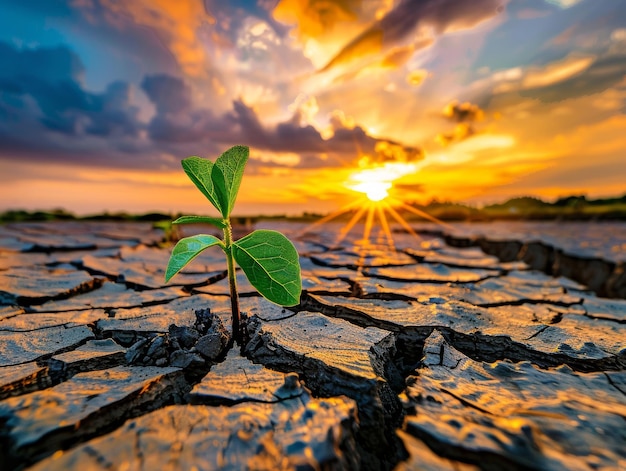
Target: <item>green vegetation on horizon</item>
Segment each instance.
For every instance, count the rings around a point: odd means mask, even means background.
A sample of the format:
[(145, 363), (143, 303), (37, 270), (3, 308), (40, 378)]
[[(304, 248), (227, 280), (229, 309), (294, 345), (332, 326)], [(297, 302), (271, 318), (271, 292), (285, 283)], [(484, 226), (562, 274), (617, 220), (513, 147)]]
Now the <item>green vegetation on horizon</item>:
[(478, 208), (462, 204), (432, 201), (428, 205), (419, 207), (439, 219), (450, 221), (530, 220), (626, 220), (626, 194), (620, 197), (589, 200), (583, 195), (563, 197), (552, 203), (546, 202), (538, 198), (525, 196), (513, 198), (503, 203), (493, 204)]
[[(505, 219), (510, 220), (549, 220), (560, 219), (583, 220), (595, 219), (606, 220), (626, 220), (626, 194), (620, 197), (593, 199), (588, 199), (583, 195), (578, 195), (563, 197), (552, 203), (533, 197), (526, 196), (513, 198), (503, 203), (491, 204), (481, 208), (461, 203), (434, 200), (425, 205), (412, 204), (440, 219), (450, 221), (484, 221)], [(76, 220), (92, 221), (149, 222), (169, 221), (183, 214), (150, 213), (135, 215), (122, 212), (101, 214), (79, 217), (62, 209), (44, 211), (10, 210), (0, 213), (0, 223)], [(233, 224), (241, 224), (263, 220), (280, 220), (311, 221), (321, 218), (326, 214), (304, 212), (301, 216), (271, 215), (255, 215), (243, 217), (230, 217)], [(419, 220), (417, 216), (406, 214), (406, 220)]]

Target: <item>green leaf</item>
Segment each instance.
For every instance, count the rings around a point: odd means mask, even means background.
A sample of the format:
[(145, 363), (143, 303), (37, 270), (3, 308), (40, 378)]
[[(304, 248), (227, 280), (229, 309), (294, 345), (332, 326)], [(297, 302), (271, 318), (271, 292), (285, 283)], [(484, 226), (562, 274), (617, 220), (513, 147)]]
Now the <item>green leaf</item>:
[(249, 147), (239, 145), (230, 148), (218, 157), (215, 163), (215, 167), (219, 168), (223, 176), (227, 199), (226, 213), (223, 217), (229, 217), (235, 204), (236, 199), (243, 176), (246, 164), (249, 157)]
[(205, 249), (215, 245), (223, 245), (221, 240), (211, 235), (200, 234), (181, 239), (174, 248), (170, 257), (166, 271), (165, 280), (167, 282)]
[(207, 223), (215, 226), (222, 229), (226, 227), (227, 225), (224, 219), (220, 218), (201, 216), (182, 216), (171, 223), (174, 224), (186, 224), (203, 223)]
[(285, 236), (278, 232), (269, 230), (256, 230), (232, 244), (232, 253), (235, 259), (246, 275), (251, 284), (258, 290), (260, 294), (270, 301), (283, 306), (293, 306), (299, 304), (302, 287), (298, 254), (294, 246)]
[(214, 186), (214, 190), (218, 200), (221, 213), (224, 219), (228, 219), (229, 215), (228, 208), (228, 191), (227, 186), (224, 175), (220, 168), (216, 165), (214, 165), (211, 172), (211, 179)]
[(196, 186), (207, 198), (220, 213), (223, 214), (222, 207), (218, 198), (212, 178), (212, 171), (214, 164), (210, 160), (195, 156), (193, 156), (182, 160), (182, 166), (185, 172)]

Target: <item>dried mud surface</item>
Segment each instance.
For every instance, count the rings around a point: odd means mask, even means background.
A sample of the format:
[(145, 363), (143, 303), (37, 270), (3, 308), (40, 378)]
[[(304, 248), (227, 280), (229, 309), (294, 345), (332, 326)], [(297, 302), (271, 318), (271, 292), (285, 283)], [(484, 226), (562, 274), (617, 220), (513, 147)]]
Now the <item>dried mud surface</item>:
[(339, 248), (332, 243), (335, 233), (322, 231), (299, 238), (297, 225), (275, 225), (295, 241), (301, 260), (304, 291), (300, 305), (285, 310), (260, 298), (242, 275), (238, 279), (249, 341), (244, 348), (230, 348), (230, 310), (224, 260), (219, 249), (206, 251), (168, 285), (163, 280), (170, 248), (162, 244), (163, 234), (146, 224), (69, 223), (7, 225), (0, 227), (0, 462), (3, 470), (215, 469), (582, 470), (626, 470), (626, 295), (622, 259), (578, 254), (554, 242), (498, 233), (490, 239), (478, 234), (462, 236), (429, 229), (418, 239), (408, 234), (394, 233), (395, 248), (375, 243), (366, 247), (347, 237)]

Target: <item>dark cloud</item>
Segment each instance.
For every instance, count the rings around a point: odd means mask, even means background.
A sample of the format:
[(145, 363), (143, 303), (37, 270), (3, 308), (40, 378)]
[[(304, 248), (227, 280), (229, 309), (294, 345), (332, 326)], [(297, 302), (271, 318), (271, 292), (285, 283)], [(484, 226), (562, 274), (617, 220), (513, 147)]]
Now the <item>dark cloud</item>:
[[(85, 90), (82, 80), (84, 66), (75, 53), (65, 47), (29, 49), (21, 49), (0, 42), (0, 63), (12, 63), (14, 67), (0, 69), (0, 158), (12, 158), (17, 155), (35, 155), (38, 160), (140, 168), (153, 167), (162, 154), (185, 156), (205, 151), (209, 156), (233, 144), (243, 144), (259, 150), (275, 153), (293, 153), (301, 155), (301, 167), (324, 167), (353, 162), (365, 153), (377, 162), (393, 160), (414, 160), (422, 155), (420, 150), (370, 136), (362, 127), (344, 124), (340, 119), (333, 122), (334, 134), (330, 139), (324, 139), (318, 130), (305, 122), (300, 112), (296, 112), (292, 118), (272, 126), (264, 126), (254, 110), (240, 100), (235, 100), (230, 111), (218, 115), (208, 106), (198, 106), (193, 100), (193, 92), (188, 83), (180, 77), (167, 74), (148, 75), (141, 80), (140, 88), (154, 106), (155, 113), (148, 122), (140, 122), (138, 110), (132, 103), (132, 85), (121, 81), (112, 82), (101, 94)], [(176, 166), (176, 161), (165, 162), (159, 165)]]
[[(334, 134), (330, 139), (323, 139), (319, 131), (310, 125), (301, 125), (298, 119), (293, 119), (279, 124), (273, 128), (267, 128), (262, 125), (253, 110), (240, 101), (236, 101), (233, 106), (234, 112), (229, 119), (235, 124), (239, 133), (237, 141), (255, 148), (277, 152), (287, 152), (307, 155), (316, 154), (324, 154), (332, 157), (326, 160), (318, 159), (319, 166), (330, 167), (348, 161), (357, 161), (361, 155), (368, 155), (373, 164), (388, 161), (415, 161), (423, 158), (423, 151), (418, 148), (404, 146), (400, 143), (371, 136), (360, 126), (345, 126), (338, 120), (333, 120)], [(310, 167), (312, 162), (303, 164)]]
[(76, 55), (66, 48), (17, 49), (7, 43), (0, 43), (0, 63), (13, 65), (0, 70), (0, 107), (6, 115), (11, 109), (12, 122), (35, 118), (24, 114), (34, 112), (33, 108), (25, 106), (26, 101), (34, 101), (37, 106), (37, 119), (47, 130), (70, 135), (92, 134), (100, 136), (119, 134), (135, 135), (140, 127), (136, 119), (136, 109), (129, 104), (129, 85), (122, 82), (112, 83), (103, 94), (95, 94), (84, 90), (80, 81), (84, 70), (82, 63)]
[(95, 105), (94, 112), (90, 113), (90, 117), (91, 121), (86, 128), (87, 133), (103, 137), (115, 135), (123, 135), (136, 136), (142, 125), (137, 119), (137, 109), (130, 105), (131, 95), (131, 87), (128, 83), (117, 81), (109, 85), (103, 94), (94, 96)]
[[(368, 155), (373, 164), (389, 161), (414, 161), (423, 158), (423, 150), (413, 147), (408, 147), (393, 141), (375, 138), (358, 126), (347, 126), (337, 119), (333, 120), (334, 134), (330, 139), (324, 139), (318, 130), (311, 125), (303, 124), (300, 116), (297, 111), (291, 119), (271, 127), (264, 126), (255, 111), (240, 100), (235, 100), (231, 111), (221, 116), (216, 116), (207, 109), (188, 107), (181, 111), (169, 111), (169, 107), (161, 107), (161, 111), (156, 114), (148, 126), (149, 134), (152, 139), (161, 143), (172, 144), (196, 142), (211, 143), (220, 147), (225, 147), (235, 144), (247, 145), (255, 149), (277, 153), (293, 153), (301, 156), (301, 162), (297, 167), (306, 168), (329, 167), (355, 162), (363, 155)], [(280, 164), (263, 163), (262, 166), (279, 166)], [(154, 93), (150, 98), (157, 99)]]
[(155, 105), (158, 113), (178, 113), (182, 111), (187, 111), (191, 105), (191, 91), (187, 85), (179, 78), (164, 74), (145, 77), (141, 85), (142, 88), (149, 98)]
[(227, 117), (228, 121), (239, 128), (239, 135), (245, 135), (249, 142), (253, 142), (260, 147), (266, 149), (271, 148), (270, 139), (253, 109), (247, 106), (240, 100), (233, 101), (233, 112)]
[[(234, 101), (233, 106), (233, 113), (226, 118), (236, 127), (238, 141), (255, 148), (277, 152), (308, 153), (317, 153), (357, 155), (360, 150), (364, 152), (373, 151), (375, 144), (377, 140), (369, 135), (360, 127), (335, 129), (334, 136), (325, 141), (318, 130), (310, 125), (300, 125), (299, 120), (295, 118), (279, 124), (272, 128), (267, 128), (262, 125), (254, 110), (240, 101)], [(332, 161), (326, 163), (332, 165)]]
[(150, 138), (157, 143), (169, 143), (173, 144), (184, 143), (192, 144), (219, 135), (218, 131), (224, 127), (210, 110), (194, 110), (183, 116), (168, 113), (162, 114), (158, 114), (152, 119), (148, 125), (148, 133)]
[(375, 146), (375, 158), (378, 163), (391, 162), (415, 162), (424, 159), (425, 155), (422, 148), (410, 146), (406, 146), (396, 142), (388, 140), (379, 140)]
[(217, 141), (225, 140), (227, 142), (234, 138), (232, 130), (233, 126), (229, 117), (217, 116), (211, 109), (194, 107), (192, 100), (192, 91), (188, 84), (180, 78), (164, 74), (146, 76), (141, 83), (141, 87), (155, 107), (156, 112), (148, 124), (147, 128), (150, 139), (159, 144), (169, 144), (173, 149), (178, 145), (185, 143), (191, 146), (208, 140)]
[(102, 93), (93, 93), (84, 89), (82, 82), (84, 67), (78, 57), (66, 47), (21, 49), (0, 41), (0, 63), (12, 66), (0, 68), (0, 159), (10, 159), (21, 157), (47, 162), (80, 162), (84, 164), (115, 166), (142, 166), (139, 149), (145, 150), (145, 144), (140, 144), (138, 137), (143, 126), (137, 117), (137, 110), (131, 103), (131, 85), (120, 81), (111, 83)]
[(461, 103), (455, 100), (451, 102), (443, 109), (442, 114), (444, 117), (452, 121), (460, 123), (465, 122), (473, 122), (482, 120), (484, 117), (484, 113), (478, 105), (467, 102)]
[(442, 112), (442, 117), (457, 124), (452, 131), (441, 133), (436, 136), (436, 141), (445, 146), (455, 142), (459, 142), (468, 138), (476, 134), (475, 123), (484, 119), (484, 112), (478, 105), (467, 102), (461, 103), (455, 100), (445, 106)]
[(383, 17), (346, 45), (321, 71), (327, 70), (339, 64), (349, 62), (356, 58), (380, 52), (401, 44), (416, 43), (416, 34), (420, 28), (427, 28), (427, 33), (441, 34), (449, 30), (454, 30), (470, 28), (481, 22), (494, 16), (501, 11), (507, 0), (476, 0), (470, 1), (446, 0), (403, 0)]
[(45, 74), (45, 78), (50, 81), (73, 80), (78, 80), (84, 72), (84, 66), (78, 57), (65, 47), (60, 47), (41, 49), (17, 49), (10, 44), (0, 41), (0, 58), (2, 64), (9, 65), (0, 68), (0, 79), (19, 81), (21, 77), (31, 77)]

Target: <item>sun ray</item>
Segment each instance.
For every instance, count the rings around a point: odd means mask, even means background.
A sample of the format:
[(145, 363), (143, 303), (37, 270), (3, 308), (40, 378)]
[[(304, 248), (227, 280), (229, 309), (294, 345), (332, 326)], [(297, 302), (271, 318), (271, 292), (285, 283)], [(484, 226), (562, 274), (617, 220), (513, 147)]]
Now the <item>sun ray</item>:
[(347, 224), (347, 225), (342, 228), (336, 241), (335, 242), (336, 245), (339, 245), (356, 224), (361, 218), (367, 209), (367, 206), (364, 206), (357, 210), (351, 219)]
[(401, 216), (389, 203), (383, 202), (385, 208), (400, 225), (409, 233), (415, 237), (419, 240), (423, 240), (415, 231)]
[(299, 238), (314, 228), (325, 223), (330, 221), (343, 214), (349, 211), (354, 207), (358, 205), (363, 204), (364, 199), (360, 199), (344, 206), (338, 210), (314, 222), (303, 229), (296, 236), (296, 238)]
[(370, 244), (370, 238), (371, 230), (373, 226), (373, 222), (375, 209), (375, 204), (370, 202), (367, 206), (363, 207), (367, 212), (366, 220), (364, 229), (363, 238), (361, 241), (361, 246), (357, 248), (355, 243), (355, 251), (359, 254), (359, 258), (357, 262), (358, 273), (362, 275), (362, 270), (365, 264), (365, 258), (369, 248)]
[[(316, 227), (332, 220), (343, 214), (352, 213), (348, 222), (340, 229), (334, 243), (338, 247), (359, 222), (365, 217), (362, 239), (354, 241), (355, 250), (359, 255), (358, 267), (362, 268), (367, 252), (375, 246), (384, 246), (385, 242), (388, 247), (395, 248), (395, 243), (391, 223), (395, 221), (408, 233), (421, 242), (422, 239), (401, 214), (399, 210), (405, 210), (452, 230), (456, 229), (452, 226), (418, 208), (414, 207), (391, 195), (394, 189), (394, 182), (404, 176), (417, 170), (416, 166), (409, 162), (386, 162), (382, 164), (372, 163), (370, 156), (364, 155), (359, 160), (360, 171), (351, 174), (345, 184), (347, 188), (360, 193), (365, 196), (320, 219), (302, 230), (301, 235)], [(375, 235), (374, 241), (370, 240)]]
[(388, 222), (381, 205), (377, 205), (376, 208), (378, 212), (379, 218), (383, 231), (386, 235), (389, 247), (392, 249), (394, 248), (394, 243), (393, 238)]
[(365, 246), (369, 245), (369, 242), (371, 230), (373, 226), (374, 206), (375, 205), (370, 204), (368, 208), (368, 212), (365, 226), (364, 231), (363, 241)]
[(423, 211), (406, 204), (398, 200), (392, 200), (397, 203), (402, 208), (414, 213), (414, 214), (418, 215), (447, 228), (454, 231), (455, 229), (454, 227), (435, 217)]

